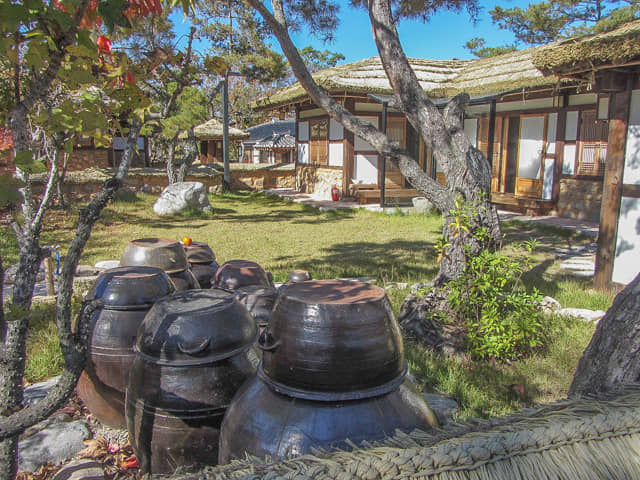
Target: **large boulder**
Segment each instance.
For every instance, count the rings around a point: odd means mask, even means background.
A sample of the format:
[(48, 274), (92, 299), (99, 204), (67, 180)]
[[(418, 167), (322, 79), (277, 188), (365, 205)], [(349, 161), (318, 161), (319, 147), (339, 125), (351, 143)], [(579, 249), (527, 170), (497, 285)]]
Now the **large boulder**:
[(205, 212), (210, 211), (212, 208), (209, 202), (204, 185), (200, 182), (179, 182), (169, 185), (165, 188), (156, 202), (153, 208), (155, 213), (159, 215), (166, 215), (177, 214), (185, 210), (190, 208)]

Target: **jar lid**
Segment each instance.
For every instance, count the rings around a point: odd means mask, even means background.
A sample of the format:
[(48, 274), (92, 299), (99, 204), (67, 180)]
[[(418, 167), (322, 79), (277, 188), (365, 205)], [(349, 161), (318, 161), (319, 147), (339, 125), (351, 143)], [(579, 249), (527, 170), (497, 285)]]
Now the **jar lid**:
[(190, 290), (169, 295), (156, 302), (146, 315), (138, 330), (136, 352), (149, 362), (173, 366), (200, 365), (216, 362), (232, 356), (251, 346), (257, 337), (257, 328), (254, 320), (246, 308), (238, 302), (232, 294), (218, 290)]
[(184, 247), (186, 252), (187, 258), (189, 263), (205, 264), (209, 264), (216, 261), (215, 255), (213, 251), (209, 245), (203, 242), (197, 242), (193, 241), (190, 245)]
[(257, 263), (247, 260), (230, 260), (221, 265), (216, 273), (214, 283), (216, 287), (230, 291), (234, 291), (241, 287), (249, 285), (259, 285), (272, 287), (273, 285), (267, 272)]
[(110, 269), (99, 275), (88, 295), (88, 299), (103, 299), (105, 309), (122, 309), (149, 308), (158, 299), (174, 292), (175, 286), (166, 273), (162, 270), (154, 267), (142, 266), (127, 266)]
[(124, 249), (120, 262), (124, 266), (140, 265), (145, 266), (150, 266), (162, 269), (168, 273), (172, 273), (184, 270), (188, 268), (187, 257), (182, 244), (176, 241), (158, 238), (144, 238), (131, 241)]

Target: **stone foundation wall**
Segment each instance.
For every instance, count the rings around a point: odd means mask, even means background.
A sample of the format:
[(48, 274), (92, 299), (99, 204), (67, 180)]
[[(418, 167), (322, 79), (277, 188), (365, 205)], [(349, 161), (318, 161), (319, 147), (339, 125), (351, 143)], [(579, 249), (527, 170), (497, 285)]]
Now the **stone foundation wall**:
[(573, 179), (561, 179), (559, 196), (557, 206), (558, 216), (585, 220), (595, 222), (599, 222), (602, 196), (602, 179), (593, 180)]
[[(271, 188), (295, 188), (295, 170), (233, 170), (231, 173), (232, 188), (246, 190), (261, 190)], [(130, 171), (125, 180), (125, 186), (136, 191), (158, 194), (168, 185), (168, 179), (165, 171), (145, 169), (147, 171)], [(86, 199), (98, 191), (101, 185), (108, 177), (104, 173), (100, 175), (89, 175), (84, 180), (81, 175), (75, 176), (71, 173), (63, 185), (66, 194), (78, 199)], [(199, 174), (186, 176), (185, 181), (203, 182), (208, 192), (215, 192), (221, 188), (223, 180), (222, 171), (207, 175)], [(34, 191), (36, 195), (42, 194), (45, 185), (34, 183)]]
[(90, 167), (95, 168), (109, 168), (112, 166), (109, 161), (109, 151), (106, 149), (81, 148), (73, 151), (67, 158), (67, 171), (76, 171), (83, 170)]
[[(311, 166), (304, 165), (296, 167), (296, 181), (297, 189), (302, 192), (311, 194), (320, 199), (327, 200), (331, 200), (331, 189), (335, 184), (340, 190), (342, 185), (343, 171), (341, 167), (335, 168)], [(343, 191), (340, 195), (343, 196)]]
[(261, 190), (275, 188), (295, 188), (295, 169), (285, 170), (279, 170), (257, 169), (255, 170), (231, 170), (231, 176), (232, 188), (237, 189)]

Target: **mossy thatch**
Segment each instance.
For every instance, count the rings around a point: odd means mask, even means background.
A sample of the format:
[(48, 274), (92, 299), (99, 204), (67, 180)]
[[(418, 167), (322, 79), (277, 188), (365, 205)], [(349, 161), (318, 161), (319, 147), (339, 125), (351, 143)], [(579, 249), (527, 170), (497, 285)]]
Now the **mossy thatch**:
[[(212, 119), (193, 128), (196, 139), (201, 140), (218, 140), (222, 139), (223, 133), (223, 124), (216, 119)], [(234, 127), (229, 127), (229, 138), (235, 140), (239, 140), (250, 137), (250, 134)]]
[(610, 32), (591, 36), (557, 42), (536, 50), (533, 55), (533, 62), (538, 69), (548, 72), (570, 71), (575, 68), (594, 67), (605, 65), (620, 65), (640, 58), (640, 19), (626, 24)]
[(396, 479), (487, 480), (491, 479), (516, 480), (549, 478), (573, 480), (618, 479), (640, 478), (640, 387), (636, 385), (605, 399), (584, 399), (576, 401), (565, 401), (502, 419), (457, 425), (447, 430), (399, 434), (381, 444), (351, 451), (321, 452), (280, 462), (252, 458), (181, 477), (190, 480), (229, 479), (338, 479), (353, 480), (376, 479)]
[[(633, 21), (609, 33), (555, 43), (545, 46), (510, 52), (498, 56), (464, 61), (460, 60), (442, 60), (408, 59), (423, 89), (432, 99), (446, 99), (465, 92), (473, 96), (492, 95), (523, 88), (553, 87), (571, 81), (555, 75), (559, 67), (570, 66), (580, 63), (602, 64), (611, 63), (616, 65), (630, 61), (640, 56), (640, 21)], [(348, 94), (391, 94), (392, 90), (379, 57), (371, 58), (317, 72), (313, 75), (316, 82), (336, 97)], [(307, 99), (307, 92), (297, 83), (258, 101), (257, 108), (270, 108), (301, 102)]]

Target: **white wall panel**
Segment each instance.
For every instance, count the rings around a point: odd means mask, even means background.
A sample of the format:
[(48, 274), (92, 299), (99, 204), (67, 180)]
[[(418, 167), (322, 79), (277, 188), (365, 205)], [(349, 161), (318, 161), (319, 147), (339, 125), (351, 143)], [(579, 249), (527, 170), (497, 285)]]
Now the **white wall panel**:
[(574, 173), (575, 167), (576, 145), (565, 145), (564, 148), (563, 159), (562, 174), (573, 175)]
[(378, 180), (378, 155), (371, 155), (357, 154), (355, 157), (354, 179), (360, 183), (369, 184), (377, 184)]
[(521, 117), (521, 133), (519, 146), (518, 172), (517, 176), (521, 178), (536, 179), (540, 179), (541, 169), (544, 127), (544, 116), (537, 116), (533, 117)]
[[(357, 151), (367, 150), (369, 151), (374, 150), (372, 146), (356, 135), (354, 143), (354, 149)], [(379, 128), (378, 123), (378, 117), (370, 116), (360, 116), (359, 114), (358, 118), (362, 120), (367, 121), (373, 125), (374, 127)]]
[(301, 142), (305, 142), (309, 141), (309, 122), (307, 121), (302, 121), (298, 123), (298, 136), (297, 140)]
[(640, 185), (640, 90), (633, 90), (631, 98), (630, 113), (625, 156), (625, 162), (623, 178), (623, 183), (636, 185)]
[(465, 118), (464, 121), (464, 131), (473, 146), (477, 148), (477, 135), (478, 119), (474, 118)]
[(635, 198), (623, 197), (621, 202), (620, 213), (618, 221), (618, 230), (612, 277), (612, 281), (623, 284), (628, 284), (633, 280), (640, 270), (640, 198)]
[(570, 141), (574, 141), (577, 139), (578, 123), (578, 111), (568, 111), (566, 117), (566, 125), (565, 140)]
[(343, 156), (344, 148), (342, 143), (329, 143), (329, 166), (343, 166)]
[(546, 150), (548, 154), (556, 154), (556, 141), (557, 119), (557, 113), (548, 114), (547, 133), (546, 139), (547, 145)]
[(299, 143), (298, 146), (298, 163), (305, 164), (309, 163), (309, 145), (305, 143)]
[(344, 130), (342, 125), (334, 119), (330, 119), (329, 140), (342, 140), (344, 137)]

